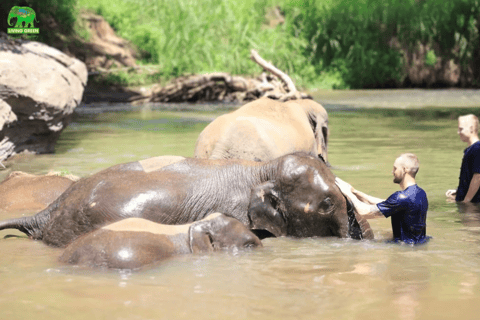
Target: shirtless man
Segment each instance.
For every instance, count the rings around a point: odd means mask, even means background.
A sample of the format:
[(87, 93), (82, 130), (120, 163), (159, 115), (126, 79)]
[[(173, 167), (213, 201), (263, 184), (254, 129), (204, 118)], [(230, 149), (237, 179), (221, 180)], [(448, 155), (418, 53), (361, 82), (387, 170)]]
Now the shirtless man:
[(342, 191), (353, 203), (357, 212), (362, 215), (367, 219), (382, 217), (391, 217), (393, 236), (395, 242), (400, 241), (412, 244), (424, 243), (430, 238), (426, 236), (426, 219), (428, 207), (428, 201), (425, 191), (416, 184), (415, 177), (419, 168), (419, 163), (417, 157), (411, 153), (404, 153), (395, 160), (393, 167), (393, 174), (394, 178), (393, 182), (399, 184), (402, 191), (398, 191), (394, 193), (386, 200), (370, 196), (353, 188), (351, 185), (336, 177), (336, 182)]
[(480, 202), (480, 144), (478, 134), (478, 127), (479, 121), (476, 115), (470, 114), (458, 117), (458, 133), (462, 141), (467, 143), (468, 147), (464, 151), (460, 173), (459, 184), (456, 190), (447, 190), (446, 195), (447, 199), (459, 202), (471, 202), (475, 203)]

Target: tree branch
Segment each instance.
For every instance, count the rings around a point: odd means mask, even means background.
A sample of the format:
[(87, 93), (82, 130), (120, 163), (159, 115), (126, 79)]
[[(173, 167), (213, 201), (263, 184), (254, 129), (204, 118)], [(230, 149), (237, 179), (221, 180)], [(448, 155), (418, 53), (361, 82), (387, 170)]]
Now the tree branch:
[(280, 70), (278, 69), (270, 63), (266, 61), (258, 54), (256, 50), (252, 49), (251, 52), (251, 57), (250, 57), (254, 62), (258, 64), (264, 69), (270, 72), (279, 78), (284, 82), (287, 87), (289, 94), (296, 95), (294, 94), (298, 91), (297, 90), (291, 78), (286, 74)]

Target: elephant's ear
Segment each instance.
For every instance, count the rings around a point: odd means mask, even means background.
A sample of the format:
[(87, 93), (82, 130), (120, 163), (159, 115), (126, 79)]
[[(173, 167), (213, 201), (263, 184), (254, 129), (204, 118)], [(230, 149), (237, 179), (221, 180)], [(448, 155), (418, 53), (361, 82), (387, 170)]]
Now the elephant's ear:
[(212, 240), (210, 235), (208, 231), (210, 223), (209, 221), (201, 221), (191, 225), (188, 233), (189, 239), (188, 239), (191, 252), (193, 253), (212, 252), (214, 249), (212, 245)]
[(252, 189), (248, 211), (248, 215), (250, 222), (250, 229), (257, 230), (265, 230), (277, 237), (287, 235), (287, 221), (282, 213), (283, 203), (278, 194), (275, 190), (274, 181), (268, 181), (259, 185)]
[(323, 158), (326, 163), (328, 156), (328, 143), (329, 135), (328, 120), (328, 116), (325, 110), (321, 106), (321, 110), (313, 109), (306, 109), (307, 116), (310, 123), (311, 128), (314, 134), (315, 139), (317, 146), (317, 153), (319, 157)]
[(317, 145), (317, 149), (318, 155), (324, 159), (327, 164), (328, 152), (328, 141), (329, 135), (328, 122), (326, 121), (321, 121), (316, 124), (316, 127), (314, 132)]

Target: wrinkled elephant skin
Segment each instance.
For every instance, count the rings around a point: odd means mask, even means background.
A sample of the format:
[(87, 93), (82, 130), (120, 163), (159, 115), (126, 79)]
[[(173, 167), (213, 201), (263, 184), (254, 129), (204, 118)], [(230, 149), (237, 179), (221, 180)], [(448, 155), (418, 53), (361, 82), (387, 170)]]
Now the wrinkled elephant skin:
[(132, 217), (141, 218), (164, 224), (183, 224), (201, 220), (211, 213), (220, 212), (237, 219), (252, 229), (266, 230), (276, 236), (310, 237), (319, 236), (353, 237), (358, 239), (371, 237), (371, 231), (360, 229), (363, 225), (347, 207), (347, 201), (335, 183), (335, 177), (323, 161), (315, 157), (303, 153), (287, 155), (268, 162), (260, 162), (241, 160), (209, 160), (188, 158), (147, 174), (138, 163), (126, 164), (105, 170), (74, 184), (46, 209), (33, 216), (0, 222), (0, 229), (15, 228), (52, 246), (65, 246), (81, 235), (113, 222)]

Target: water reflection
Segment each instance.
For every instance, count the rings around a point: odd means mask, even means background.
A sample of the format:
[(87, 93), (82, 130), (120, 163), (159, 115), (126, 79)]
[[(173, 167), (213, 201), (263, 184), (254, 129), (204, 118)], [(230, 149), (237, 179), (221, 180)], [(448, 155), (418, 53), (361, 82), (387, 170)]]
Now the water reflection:
[(468, 227), (480, 227), (480, 204), (474, 203), (469, 203), (457, 202), (456, 204), (458, 212), (460, 213), (461, 223), (464, 225)]
[(419, 285), (409, 285), (402, 288), (395, 296), (393, 301), (393, 305), (399, 315), (399, 319), (406, 320), (411, 320), (417, 318), (418, 309), (420, 304), (419, 295)]

